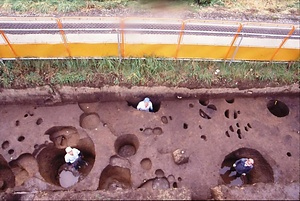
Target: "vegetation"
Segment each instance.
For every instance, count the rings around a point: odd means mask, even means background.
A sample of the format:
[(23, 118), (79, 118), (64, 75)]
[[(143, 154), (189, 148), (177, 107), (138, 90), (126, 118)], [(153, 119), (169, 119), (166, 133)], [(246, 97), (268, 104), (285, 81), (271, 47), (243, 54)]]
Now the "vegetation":
[(257, 12), (262, 13), (267, 10), (268, 14), (281, 12), (299, 13), (299, 0), (286, 0), (282, 1), (274, 0), (270, 0), (263, 2), (260, 0), (189, 0), (0, 0), (0, 11), (5, 12), (27, 13), (44, 14), (75, 12), (85, 12), (89, 10), (123, 8), (143, 8), (148, 10), (150, 8), (162, 6), (183, 7), (186, 9), (199, 9), (208, 7), (221, 6), (227, 9), (232, 9), (232, 12), (242, 12), (249, 9), (252, 12)]
[(293, 63), (277, 63), (247, 62), (229, 63), (205, 61), (161, 60), (153, 58), (120, 60), (111, 58), (112, 59), (78, 59), (56, 60), (25, 60), (7, 61), (1, 64), (0, 73), (0, 87), (5, 88), (21, 88), (48, 85), (64, 85), (83, 86), (100, 87), (105, 85), (136, 86), (179, 86), (191, 88), (210, 87), (254, 87), (277, 86), (295, 83), (299, 82), (299, 62)]

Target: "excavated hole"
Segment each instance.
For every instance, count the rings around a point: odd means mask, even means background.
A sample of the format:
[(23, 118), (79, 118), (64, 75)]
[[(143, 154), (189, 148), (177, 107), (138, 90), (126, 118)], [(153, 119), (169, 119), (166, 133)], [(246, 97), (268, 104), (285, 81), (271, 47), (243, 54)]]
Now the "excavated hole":
[(79, 140), (80, 136), (76, 128), (71, 126), (56, 126), (49, 129), (45, 132), (45, 135), (49, 135), (49, 138), (54, 144), (57, 148), (62, 149), (66, 148), (68, 146), (76, 146)]
[(227, 137), (230, 137), (230, 135), (228, 131), (226, 131), (225, 134)]
[(186, 123), (184, 123), (183, 126), (184, 129), (187, 129), (188, 128), (188, 124)]
[(36, 125), (40, 125), (43, 121), (43, 119), (42, 118), (38, 118), (36, 122)]
[(83, 113), (80, 117), (80, 125), (82, 128), (89, 129), (93, 129), (97, 128), (100, 124), (100, 118), (98, 114), (96, 113), (88, 113), (90, 114)]
[(229, 110), (228, 109), (224, 111), (226, 112), (224, 113), (226, 118), (229, 118)]
[(14, 153), (14, 149), (10, 149), (9, 151), (8, 149), (8, 154), (10, 154), (10, 155)]
[(4, 149), (7, 149), (8, 148), (10, 144), (9, 141), (4, 141), (1, 146), (3, 150)]
[(238, 138), (241, 139), (242, 139), (241, 130), (239, 129), (237, 130)]
[(211, 104), (206, 107), (215, 111), (217, 111), (217, 107), (215, 105)]
[(202, 118), (207, 119), (211, 119), (211, 117), (205, 113), (202, 109), (199, 109), (199, 113)]
[(190, 103), (189, 106), (191, 108), (195, 107), (194, 106), (194, 104)]
[(240, 126), (239, 123), (236, 123), (236, 125), (239, 129)]
[(21, 142), (25, 140), (25, 137), (24, 136), (20, 136), (19, 138), (18, 136), (18, 141)]
[(173, 119), (172, 116), (169, 116), (169, 120), (172, 120)]
[(230, 104), (234, 103), (234, 98), (230, 99), (226, 99), (226, 102)]
[[(224, 182), (224, 183), (229, 184), (235, 186), (239, 186), (245, 184), (252, 184), (261, 182), (264, 183), (270, 183), (274, 182), (273, 169), (265, 159), (257, 150), (248, 148), (241, 148), (236, 150), (225, 156), (225, 157), (221, 165), (220, 174), (221, 177)], [(234, 169), (230, 169), (234, 163), (236, 161), (241, 158), (250, 158), (254, 159), (254, 167), (246, 176), (236, 177), (235, 178), (235, 173), (236, 173)]]
[(153, 132), (153, 134), (157, 135), (161, 135), (163, 132), (162, 128), (158, 127), (155, 127), (152, 132)]
[(155, 171), (155, 175), (158, 177), (164, 177), (164, 171), (162, 169), (158, 169)]
[(131, 134), (127, 134), (125, 135), (119, 136), (115, 142), (114, 147), (115, 145), (115, 150), (118, 155), (122, 157), (129, 157), (135, 155), (137, 150), (138, 150), (139, 146), (139, 141), (137, 137), (135, 135)]
[(247, 123), (247, 125), (250, 129), (251, 128), (253, 127), (249, 124), (251, 123)]
[(206, 106), (209, 104), (209, 99), (200, 99), (199, 102), (201, 105)]
[(132, 184), (131, 177), (130, 169), (126, 168), (124, 168), (117, 166), (113, 166), (109, 165), (105, 167), (100, 176), (98, 190), (107, 190), (112, 191), (122, 189), (130, 189), (132, 188)]
[(293, 155), (289, 152), (287, 152), (287, 156), (290, 157)]
[(202, 129), (202, 127), (203, 126), (199, 125), (199, 129)]
[(245, 126), (244, 128), (247, 133), (248, 131), (248, 127)]
[(150, 159), (149, 158), (146, 158), (142, 159), (140, 163), (142, 168), (146, 170), (150, 170), (152, 167), (152, 163)]
[(237, 111), (234, 110), (234, 119), (237, 119), (238, 114)]
[(166, 116), (162, 116), (161, 119), (162, 123), (167, 124), (168, 122), (168, 118)]
[[(161, 104), (161, 102), (157, 100), (151, 99), (150, 97), (150, 99), (152, 103), (153, 109), (154, 110), (149, 112), (154, 112), (154, 113), (159, 111)], [(139, 102), (143, 100), (142, 98), (141, 100), (136, 102), (135, 100), (135, 102), (131, 101), (127, 101), (127, 105), (132, 107), (136, 109)]]
[(205, 135), (201, 135), (201, 139), (204, 139), (202, 140), (207, 141), (207, 137)]
[(5, 191), (9, 188), (13, 188), (15, 185), (15, 178), (14, 174), (6, 161), (0, 153), (0, 182), (1, 180), (0, 188), (0, 192), (4, 192)]
[[(65, 187), (60, 184), (60, 175), (62, 172), (67, 170), (67, 166), (65, 162), (64, 157), (66, 153), (64, 149), (58, 149), (53, 143), (49, 143), (43, 146), (39, 146), (41, 150), (37, 150), (36, 153), (38, 154), (36, 157), (38, 164), (39, 168), (39, 172), (46, 182), (59, 186)], [(85, 166), (79, 169), (79, 172), (82, 176), (78, 182), (83, 179), (88, 175), (92, 168), (95, 161), (95, 151), (93, 141), (89, 138), (82, 138), (77, 144), (74, 148), (76, 148), (80, 150), (84, 157), (83, 159), (88, 163), (88, 166)], [(65, 181), (65, 184), (69, 184), (73, 181)], [(75, 170), (71, 170), (75, 173)]]
[(288, 115), (289, 114), (289, 110), (288, 106), (284, 103), (278, 100), (271, 100), (267, 103), (267, 107), (270, 112), (274, 115), (278, 117), (284, 117)]
[(234, 132), (234, 129), (232, 125), (230, 127), (229, 125), (229, 130), (232, 132)]
[(147, 135), (151, 135), (153, 132), (152, 128), (146, 128), (143, 130), (143, 134)]
[(20, 121), (18, 120), (15, 122), (15, 126), (19, 126), (20, 125)]

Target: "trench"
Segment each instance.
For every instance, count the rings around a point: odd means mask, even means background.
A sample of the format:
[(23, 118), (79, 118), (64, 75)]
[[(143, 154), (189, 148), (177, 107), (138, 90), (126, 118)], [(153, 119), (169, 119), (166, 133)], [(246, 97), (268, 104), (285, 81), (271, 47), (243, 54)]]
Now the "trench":
[[(91, 102), (47, 107), (41, 106), (34, 108), (30, 106), (15, 106), (11, 109), (24, 111), (12, 118), (7, 116), (7, 121), (12, 122), (12, 128), (7, 134), (0, 130), (4, 137), (1, 142), (1, 170), (0, 191), (16, 187), (15, 178), (25, 183), (30, 179), (20, 177), (16, 172), (22, 172), (17, 163), (9, 159), (13, 157), (16, 162), (26, 149), (19, 150), (18, 146), (30, 147), (28, 157), (36, 159), (37, 171), (41, 176), (45, 183), (66, 189), (71, 189), (82, 182), (81, 190), (88, 190), (89, 185), (85, 184), (85, 177), (92, 176), (97, 182), (97, 189), (114, 192), (116, 190), (134, 190), (140, 188), (145, 188), (151, 190), (179, 189), (184, 186), (191, 187), (193, 199), (207, 199), (211, 197), (207, 190), (217, 183), (233, 186), (251, 185), (257, 183), (273, 183), (279, 179), (294, 178), (297, 175), (284, 175), (284, 162), (292, 166), (297, 163), (299, 133), (293, 132), (287, 133), (283, 131), (296, 129), (299, 124), (295, 119), (300, 116), (294, 112), (300, 108), (294, 97), (258, 98), (254, 101), (250, 98), (195, 98), (167, 100), (151, 97), (155, 110), (151, 112), (136, 111), (136, 106), (139, 99), (128, 100), (113, 102)], [(88, 166), (79, 169), (79, 174), (75, 175), (65, 167), (64, 155), (66, 146), (75, 147), (81, 151)], [(235, 161), (244, 157), (252, 157), (255, 162), (253, 170), (245, 176), (232, 179), (232, 173), (229, 169)], [(38, 131), (35, 137), (23, 131), (34, 126)], [(52, 115), (50, 111), (54, 111), (66, 114), (61, 119)], [(1, 114), (9, 114), (8, 108), (0, 107)], [(210, 168), (202, 170), (204, 162), (211, 164)], [(278, 149), (274, 149), (273, 142), (281, 142)], [(178, 148), (184, 150), (175, 157), (174, 153)], [(246, 105), (250, 102), (257, 103), (257, 108)], [(201, 185), (201, 180), (205, 181), (206, 186)], [(274, 122), (281, 126), (274, 128)], [(278, 177), (278, 171), (283, 173)], [(96, 166), (96, 160), (100, 160)]]

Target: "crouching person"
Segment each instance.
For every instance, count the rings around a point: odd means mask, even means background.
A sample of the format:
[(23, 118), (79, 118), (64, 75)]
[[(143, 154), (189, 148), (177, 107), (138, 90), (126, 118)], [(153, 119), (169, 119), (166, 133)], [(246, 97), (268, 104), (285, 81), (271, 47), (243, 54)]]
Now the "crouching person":
[(77, 149), (75, 148), (68, 147), (65, 149), (66, 153), (65, 157), (65, 162), (70, 166), (71, 166), (77, 170), (83, 165), (88, 165), (87, 162), (82, 159), (83, 157), (82, 153)]

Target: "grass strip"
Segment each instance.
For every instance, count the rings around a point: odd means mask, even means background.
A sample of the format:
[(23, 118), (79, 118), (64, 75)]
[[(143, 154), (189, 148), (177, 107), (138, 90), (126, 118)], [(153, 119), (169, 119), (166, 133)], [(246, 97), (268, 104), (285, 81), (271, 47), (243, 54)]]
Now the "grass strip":
[(138, 59), (128, 59), (120, 61), (117, 59), (110, 58), (106, 59), (74, 59), (52, 60), (23, 60), (5, 61), (1, 64), (0, 73), (0, 88), (24, 88), (48, 85), (61, 85), (80, 86), (101, 87), (106, 85), (111, 86), (117, 85), (122, 86), (157, 86), (180, 87), (194, 88), (229, 87), (253, 87), (280, 86), (287, 85), (299, 82), (299, 62), (287, 63), (240, 62), (231, 64), (222, 62), (183, 60), (162, 60), (154, 58)]

